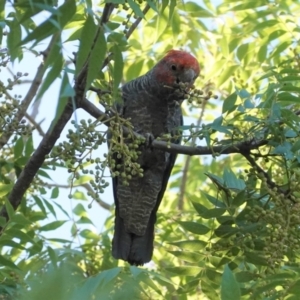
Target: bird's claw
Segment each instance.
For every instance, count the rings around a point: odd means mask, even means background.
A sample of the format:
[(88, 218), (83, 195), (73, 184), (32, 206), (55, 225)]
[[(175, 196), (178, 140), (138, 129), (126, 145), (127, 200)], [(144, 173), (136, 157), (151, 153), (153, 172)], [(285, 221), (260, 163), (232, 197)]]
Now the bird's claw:
[(145, 139), (145, 143), (146, 147), (150, 147), (155, 138), (153, 134), (149, 133), (145, 133), (144, 136), (146, 140)]

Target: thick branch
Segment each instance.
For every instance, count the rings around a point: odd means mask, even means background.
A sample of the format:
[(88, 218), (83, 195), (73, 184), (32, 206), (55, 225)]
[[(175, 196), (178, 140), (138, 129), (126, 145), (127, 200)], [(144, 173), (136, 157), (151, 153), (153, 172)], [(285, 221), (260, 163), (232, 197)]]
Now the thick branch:
[[(184, 154), (192, 156), (195, 155), (212, 155), (216, 153), (222, 154), (241, 153), (241, 154), (251, 150), (256, 149), (267, 144), (269, 142), (266, 140), (258, 140), (246, 141), (234, 144), (228, 146), (228, 141), (223, 141), (225, 145), (220, 145), (211, 147), (203, 146), (192, 147), (170, 143), (160, 140), (156, 139), (152, 141), (151, 146), (154, 148), (166, 151), (166, 152), (180, 154)], [(109, 126), (109, 122), (110, 117), (100, 110), (93, 104), (87, 99), (83, 99), (80, 103), (80, 108), (84, 109), (87, 112), (96, 119), (100, 119), (104, 124), (104, 125)], [(128, 128), (124, 127), (122, 129), (124, 134), (128, 134), (133, 133)], [(133, 134), (138, 138), (144, 138), (144, 136), (136, 133)]]

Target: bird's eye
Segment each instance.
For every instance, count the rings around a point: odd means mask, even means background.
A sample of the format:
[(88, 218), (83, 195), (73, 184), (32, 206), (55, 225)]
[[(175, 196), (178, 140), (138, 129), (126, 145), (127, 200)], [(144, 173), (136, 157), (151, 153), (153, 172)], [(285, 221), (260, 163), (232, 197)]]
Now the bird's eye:
[(178, 70), (177, 69), (176, 65), (171, 65), (171, 69), (174, 71)]

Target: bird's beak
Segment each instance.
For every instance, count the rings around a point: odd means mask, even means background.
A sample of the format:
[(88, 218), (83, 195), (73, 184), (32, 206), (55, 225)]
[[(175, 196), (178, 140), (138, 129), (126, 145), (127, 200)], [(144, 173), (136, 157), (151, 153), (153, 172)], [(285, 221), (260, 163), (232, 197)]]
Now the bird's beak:
[(196, 79), (198, 75), (196, 73), (193, 69), (190, 68), (185, 70), (181, 79), (182, 82), (187, 83), (193, 83), (195, 79)]

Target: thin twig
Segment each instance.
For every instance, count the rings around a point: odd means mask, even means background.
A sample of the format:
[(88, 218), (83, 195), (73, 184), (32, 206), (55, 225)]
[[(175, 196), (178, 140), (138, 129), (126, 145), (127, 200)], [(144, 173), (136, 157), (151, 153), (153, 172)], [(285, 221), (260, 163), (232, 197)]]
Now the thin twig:
[(262, 174), (266, 180), (267, 185), (272, 189), (276, 188), (278, 192), (284, 195), (285, 195), (294, 203), (295, 201), (290, 198), (289, 195), (290, 191), (289, 189), (285, 190), (284, 190), (278, 185), (274, 182), (272, 181), (268, 173), (266, 172), (256, 163), (255, 159), (251, 156), (249, 151), (241, 152), (241, 154), (247, 159), (251, 166), (255, 169), (258, 174)]
[(34, 127), (36, 129), (43, 138), (45, 135), (45, 133), (41, 127), (40, 124), (35, 121), (33, 117), (26, 112), (25, 115), (25, 116)]
[[(92, 187), (87, 183), (83, 184), (81, 184), (73, 186), (74, 188), (77, 187), (82, 187), (86, 189), (90, 194), (93, 199), (97, 198), (93, 195), (95, 195), (95, 193)], [(45, 183), (46, 186), (51, 187), (63, 188), (67, 189), (72, 187), (71, 186), (67, 184), (63, 185), (64, 184), (61, 184)], [(112, 206), (102, 200), (98, 199), (100, 200), (95, 200), (103, 209), (110, 210)]]
[[(138, 26), (142, 20), (142, 17), (138, 17), (134, 23), (131, 26), (128, 30), (125, 36), (128, 40), (134, 31)], [(107, 66), (111, 59), (112, 59), (113, 55), (111, 52), (106, 58), (103, 63), (102, 68), (102, 69)], [(147, 4), (143, 10), (143, 11), (144, 17), (148, 11), (149, 11), (150, 7), (148, 4)]]
[[(129, 38), (134, 31), (138, 26), (143, 18), (142, 17), (138, 17), (135, 22), (131, 25), (127, 32), (125, 36), (128, 40)], [(144, 16), (146, 15), (150, 8), (151, 7), (147, 4), (143, 10), (143, 12), (142, 10)]]

